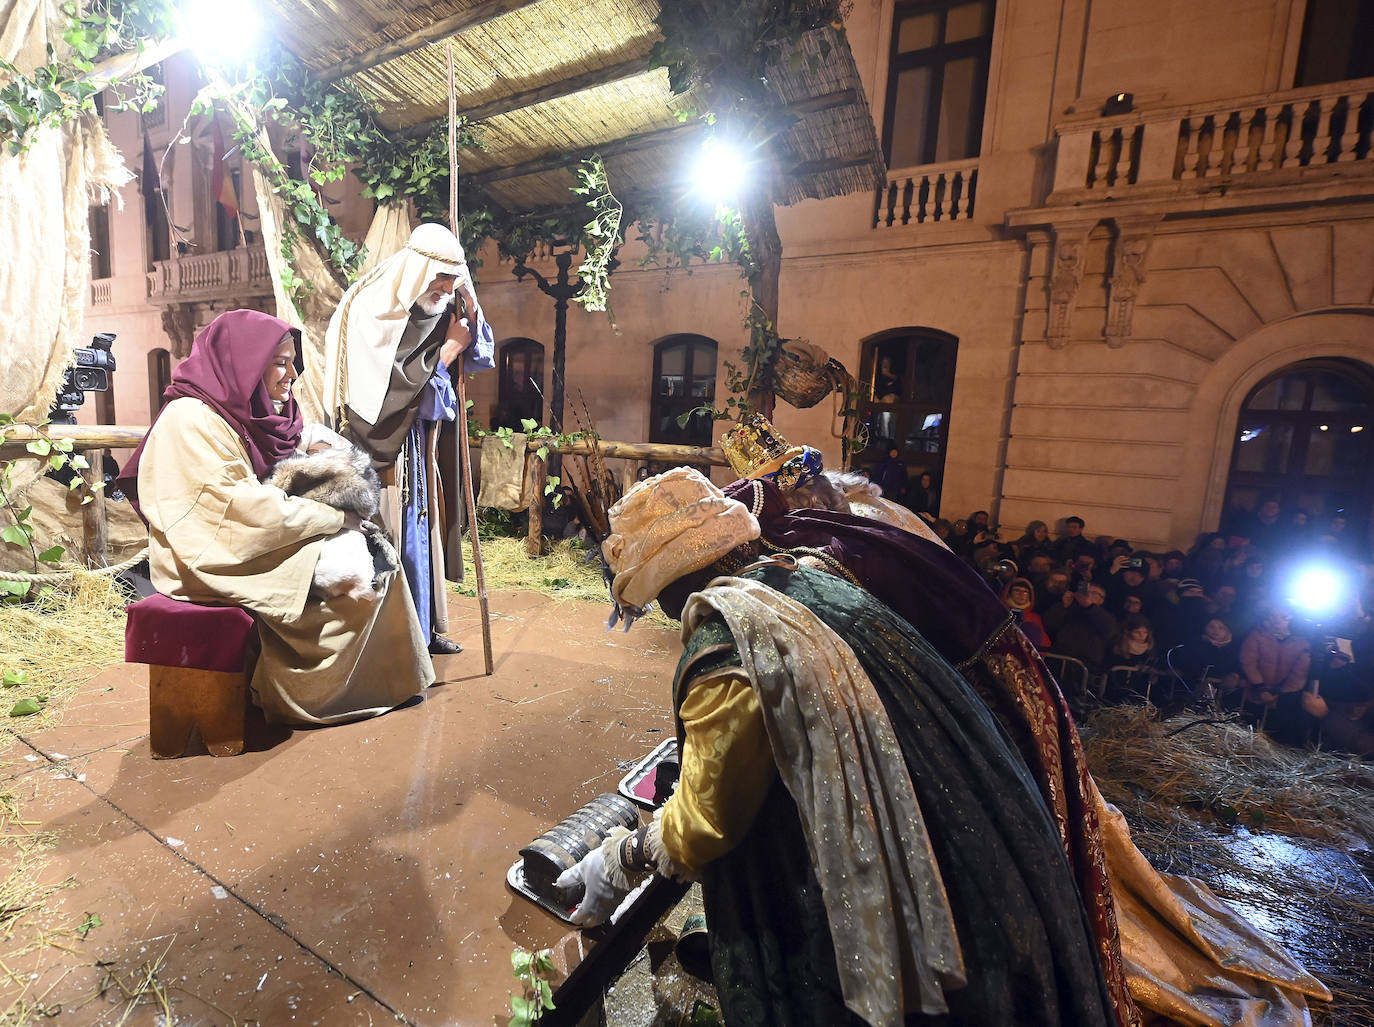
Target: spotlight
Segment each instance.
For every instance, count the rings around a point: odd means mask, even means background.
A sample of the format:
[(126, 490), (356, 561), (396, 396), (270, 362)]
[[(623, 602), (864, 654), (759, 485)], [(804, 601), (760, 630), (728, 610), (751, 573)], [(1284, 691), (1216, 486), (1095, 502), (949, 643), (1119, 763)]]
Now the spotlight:
[(717, 204), (729, 203), (737, 199), (748, 179), (748, 162), (740, 151), (732, 145), (717, 139), (711, 139), (704, 144), (693, 171), (693, 180), (696, 191), (706, 198)]
[(1298, 569), (1290, 579), (1287, 590), (1287, 597), (1295, 608), (1316, 619), (1320, 619), (1338, 611), (1344, 606), (1347, 580), (1336, 568), (1322, 564), (1312, 564)]
[(218, 65), (235, 65), (244, 63), (253, 56), (259, 46), (260, 26), (258, 13), (253, 3), (241, 3), (226, 7), (213, 0), (189, 0), (182, 6), (181, 35), (203, 63)]

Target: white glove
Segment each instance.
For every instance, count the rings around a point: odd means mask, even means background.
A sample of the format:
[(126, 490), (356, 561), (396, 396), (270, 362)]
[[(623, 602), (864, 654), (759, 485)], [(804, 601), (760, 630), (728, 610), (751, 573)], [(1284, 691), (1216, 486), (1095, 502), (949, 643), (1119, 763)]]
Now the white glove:
[(556, 883), (558, 889), (573, 893), (580, 885), (584, 890), (584, 897), (571, 916), (571, 922), (582, 927), (591, 927), (606, 923), (633, 887), (620, 863), (618, 852), (620, 842), (628, 832), (621, 828), (605, 840), (601, 846), (592, 850), (577, 864), (562, 873)]

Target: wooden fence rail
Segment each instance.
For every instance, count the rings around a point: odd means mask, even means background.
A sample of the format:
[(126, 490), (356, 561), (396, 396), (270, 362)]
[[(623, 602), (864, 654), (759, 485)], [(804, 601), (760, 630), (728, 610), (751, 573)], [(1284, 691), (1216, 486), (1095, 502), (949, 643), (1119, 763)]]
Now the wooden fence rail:
[[(40, 430), (28, 425), (10, 425), (0, 437), (0, 461), (28, 455), (26, 445), (43, 437), (55, 440), (71, 440), (74, 450), (82, 452), (104, 449), (132, 449), (142, 440), (148, 429), (140, 426), (47, 425)], [(706, 447), (609, 441), (602, 440), (598, 445), (601, 455), (607, 459), (721, 466), (729, 465), (720, 447)], [(527, 440), (526, 448), (532, 455), (529, 461), (531, 479), (530, 526), (526, 552), (533, 556), (540, 552), (539, 536), (542, 526), (543, 483), (546, 461), (533, 453), (542, 448), (565, 455), (587, 455), (592, 452), (592, 443), (586, 440), (563, 444), (544, 438)], [(103, 493), (94, 491), (94, 500), (83, 507), (83, 534), (88, 564), (93, 567), (106, 566), (108, 527)], [(82, 474), (88, 486), (101, 479), (100, 460), (94, 460)], [(470, 445), (480, 449), (481, 439), (473, 439)]]

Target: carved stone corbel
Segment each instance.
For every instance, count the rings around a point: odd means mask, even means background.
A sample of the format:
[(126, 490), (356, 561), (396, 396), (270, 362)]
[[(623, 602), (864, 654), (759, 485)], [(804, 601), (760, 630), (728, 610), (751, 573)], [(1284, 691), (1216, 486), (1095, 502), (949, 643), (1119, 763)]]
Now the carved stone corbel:
[(171, 355), (176, 361), (189, 357), (196, 332), (196, 319), (193, 305), (188, 303), (178, 303), (169, 305), (163, 308), (161, 314), (162, 327), (171, 342)]
[(1072, 318), (1080, 285), (1083, 277), (1088, 237), (1091, 227), (1086, 224), (1054, 229), (1054, 246), (1053, 263), (1049, 273), (1048, 294), (1048, 314), (1046, 336), (1048, 344), (1054, 348), (1062, 347), (1070, 336)]
[(1131, 335), (1133, 314), (1136, 297), (1145, 280), (1147, 259), (1157, 219), (1140, 222), (1117, 222), (1111, 270), (1108, 286), (1107, 311), (1104, 339), (1108, 347), (1119, 348), (1125, 345)]

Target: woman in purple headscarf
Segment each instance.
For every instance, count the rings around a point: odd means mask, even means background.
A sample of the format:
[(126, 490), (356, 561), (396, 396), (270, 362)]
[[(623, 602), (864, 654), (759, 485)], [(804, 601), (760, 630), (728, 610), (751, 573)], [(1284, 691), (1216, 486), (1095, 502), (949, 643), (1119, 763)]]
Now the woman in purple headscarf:
[(322, 540), (344, 528), (358, 528), (356, 518), (313, 500), (290, 496), (261, 480), (278, 461), (298, 451), (304, 426), (292, 391), (300, 332), (275, 317), (248, 309), (219, 315), (195, 340), (191, 356), (178, 367), (164, 396), (168, 401), (124, 470), (119, 483), (148, 524), (152, 584), (167, 596), (199, 603), (240, 605), (255, 615), (262, 647), (251, 681), (255, 699), (274, 723), (328, 724), (383, 714), (433, 682), (433, 671), (407, 589), (390, 582), (371, 599), (311, 597), (310, 590)]

